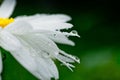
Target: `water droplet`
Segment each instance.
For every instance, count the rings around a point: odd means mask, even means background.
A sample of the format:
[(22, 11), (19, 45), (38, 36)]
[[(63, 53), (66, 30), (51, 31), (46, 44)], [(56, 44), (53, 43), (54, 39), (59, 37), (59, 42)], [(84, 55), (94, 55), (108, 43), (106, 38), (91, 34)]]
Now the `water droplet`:
[(58, 29), (56, 29), (56, 31), (61, 31)]
[(72, 30), (70, 33), (78, 37), (81, 37), (77, 34), (79, 33), (75, 30)]
[(57, 34), (53, 34), (54, 37), (57, 37)]
[(69, 33), (77, 34), (79, 33), (75, 30), (73, 30)]

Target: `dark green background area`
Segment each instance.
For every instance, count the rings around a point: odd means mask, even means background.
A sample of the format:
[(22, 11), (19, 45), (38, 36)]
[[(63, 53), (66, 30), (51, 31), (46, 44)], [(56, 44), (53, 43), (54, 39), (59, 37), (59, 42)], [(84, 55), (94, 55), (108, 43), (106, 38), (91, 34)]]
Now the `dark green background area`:
[[(69, 15), (72, 17), (72, 21), (69, 22), (75, 26), (71, 29), (76, 30), (77, 30), (81, 37), (82, 38), (70, 37), (76, 44), (77, 45), (75, 47), (64, 45), (62, 45), (58, 44), (59, 47), (68, 53), (78, 56), (81, 60), (81, 61), (80, 65), (75, 63), (76, 69), (75, 67), (74, 72), (71, 72), (70, 70), (63, 66), (62, 67), (58, 61), (56, 61), (57, 68), (58, 66), (60, 76), (60, 80), (120, 80), (120, 14), (119, 9), (120, 11), (120, 5), (118, 1), (116, 0), (106, 1), (108, 0), (17, 0), (17, 5), (12, 17), (15, 17), (21, 15), (32, 15), (38, 13), (42, 14), (40, 13), (54, 14), (61, 13)], [(19, 64), (9, 53), (2, 50), (2, 51), (6, 57), (3, 59), (3, 63), (4, 67), (2, 75), (3, 76), (3, 80), (38, 80), (34, 77)]]

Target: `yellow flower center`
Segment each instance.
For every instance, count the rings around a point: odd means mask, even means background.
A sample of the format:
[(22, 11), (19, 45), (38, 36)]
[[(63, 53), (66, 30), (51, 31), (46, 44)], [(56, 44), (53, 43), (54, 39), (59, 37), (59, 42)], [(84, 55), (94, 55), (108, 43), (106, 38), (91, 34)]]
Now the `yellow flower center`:
[(15, 21), (14, 20), (13, 18), (0, 18), (0, 27), (4, 28), (5, 27), (9, 24)]

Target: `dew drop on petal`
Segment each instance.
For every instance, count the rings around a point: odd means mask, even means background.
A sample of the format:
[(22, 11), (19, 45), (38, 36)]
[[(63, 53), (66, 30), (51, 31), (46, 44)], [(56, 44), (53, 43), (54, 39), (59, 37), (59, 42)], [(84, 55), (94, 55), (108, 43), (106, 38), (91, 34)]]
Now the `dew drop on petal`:
[(77, 34), (79, 33), (75, 30), (72, 30), (70, 33), (75, 35), (76, 36), (81, 37)]
[(75, 30), (73, 30), (69, 33), (77, 34), (79, 33)]
[(54, 34), (54, 37), (57, 37), (57, 34)]

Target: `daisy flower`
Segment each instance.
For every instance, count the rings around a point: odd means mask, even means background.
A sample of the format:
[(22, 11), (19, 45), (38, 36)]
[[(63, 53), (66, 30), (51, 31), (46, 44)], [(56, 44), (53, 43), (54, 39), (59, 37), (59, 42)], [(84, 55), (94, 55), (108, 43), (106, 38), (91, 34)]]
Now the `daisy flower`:
[[(36, 77), (39, 79), (44, 80), (51, 80), (51, 78), (59, 79), (59, 73), (57, 68), (54, 62), (55, 59), (60, 61), (63, 65), (67, 66), (71, 71), (73, 67), (76, 67), (69, 63), (78, 62), (79, 64), (80, 60), (74, 56), (70, 55), (58, 48), (59, 47), (55, 44), (57, 43), (66, 44), (74, 46), (75, 45), (74, 42), (68, 39), (69, 36), (79, 36), (76, 31), (69, 32), (64, 32), (60, 31), (63, 29), (67, 29), (72, 28), (73, 25), (69, 23), (66, 22), (72, 19), (68, 16), (63, 14), (55, 14), (51, 15), (47, 14), (36, 14), (32, 16), (21, 16), (14, 18), (12, 18), (10, 17), (14, 9), (16, 4), (16, 0), (4, 0), (0, 7), (0, 47), (1, 47), (7, 51), (9, 51), (14, 58), (25, 68)], [(2, 61), (1, 52), (0, 55), (0, 74), (2, 71)]]

